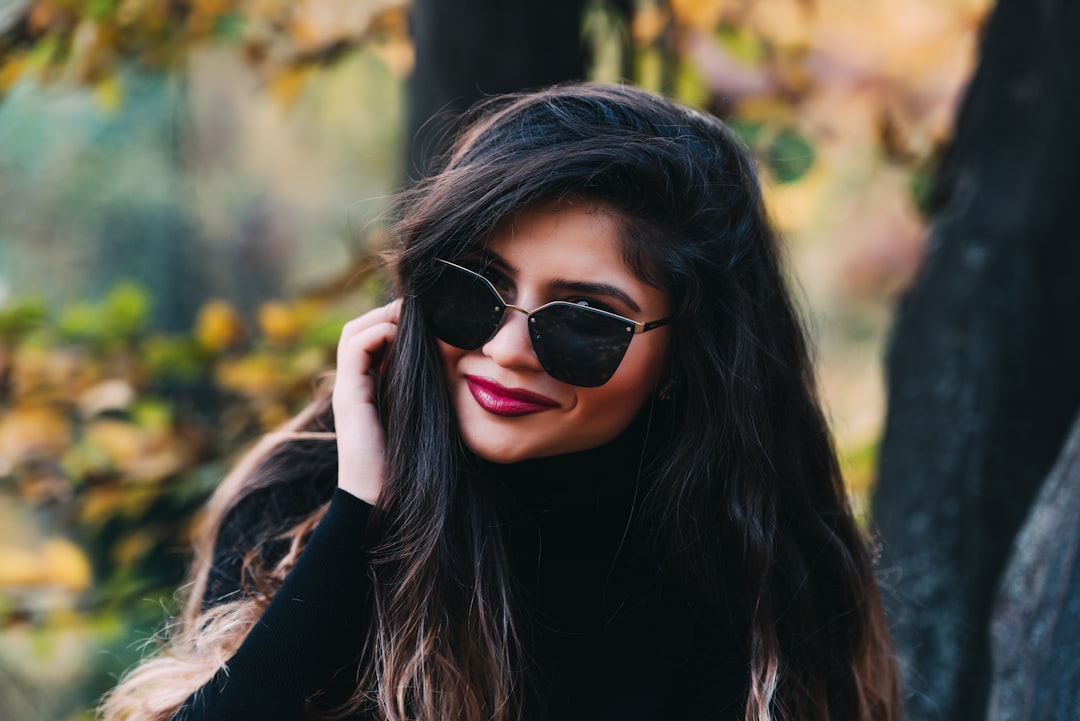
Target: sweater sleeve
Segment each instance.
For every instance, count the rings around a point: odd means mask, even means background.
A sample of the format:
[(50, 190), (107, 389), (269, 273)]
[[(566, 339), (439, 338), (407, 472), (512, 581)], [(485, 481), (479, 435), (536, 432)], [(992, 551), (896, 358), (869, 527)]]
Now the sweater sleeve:
[(367, 570), (367, 556), (363, 541), (371, 506), (344, 491), (336, 490), (327, 512), (274, 598), (234, 655), (212, 680), (189, 697), (174, 717), (175, 721), (300, 721), (307, 696), (325, 687), (334, 673), (357, 657), (371, 617), (370, 582)]

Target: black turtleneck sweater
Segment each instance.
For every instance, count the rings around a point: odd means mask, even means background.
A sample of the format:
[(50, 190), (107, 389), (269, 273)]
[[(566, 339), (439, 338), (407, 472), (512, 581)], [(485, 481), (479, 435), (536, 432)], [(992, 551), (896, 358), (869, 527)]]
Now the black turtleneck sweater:
[[(506, 519), (502, 526), (522, 608), (517, 615), (528, 661), (523, 678), (523, 721), (741, 719), (749, 673), (742, 636), (727, 619), (682, 590), (681, 584), (669, 574), (633, 514), (645, 491), (637, 482), (640, 445), (629, 433), (599, 449), (505, 466), (487, 466), (507, 494)], [(329, 508), (285, 582), (228, 665), (186, 702), (175, 718), (185, 721), (301, 721), (305, 699), (322, 689), (330, 700), (346, 693), (370, 616), (370, 586), (366, 570), (365, 531), (371, 506), (342, 491), (335, 490)], [(218, 541), (205, 608), (241, 593), (240, 562), (260, 532), (289, 526), (297, 513), (296, 499), (271, 490), (246, 499), (228, 519)]]

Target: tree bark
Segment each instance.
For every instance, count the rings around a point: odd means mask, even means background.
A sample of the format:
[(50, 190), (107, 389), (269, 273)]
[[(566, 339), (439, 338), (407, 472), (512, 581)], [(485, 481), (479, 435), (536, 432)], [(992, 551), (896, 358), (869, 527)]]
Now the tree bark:
[(587, 56), (581, 37), (581, 24), (585, 0), (414, 0), (411, 21), (417, 63), (408, 90), (407, 174), (413, 178), (422, 176), (434, 158), (447, 149), (454, 122), (473, 102), (488, 95), (525, 90), (585, 77)]
[(987, 721), (1066, 721), (1076, 718), (1076, 710), (1080, 705), (1080, 543), (1080, 419), (1079, 415), (1060, 459), (1041, 490), (1015, 544), (1013, 555), (1004, 575), (991, 626), (993, 673)]
[(927, 256), (919, 275), (900, 308), (888, 359), (889, 405), (874, 512), (883, 544), (883, 564), (890, 579), (885, 591), (907, 691), (904, 714), (907, 721), (980, 719), (985, 713), (991, 674), (988, 637), (991, 606), (1012, 541), (1080, 406), (1080, 333), (1076, 333), (1076, 313), (1080, 306), (1080, 241), (1076, 194), (1080, 184), (1080, 54), (1074, 41), (1080, 30), (1080, 5), (1071, 0), (1001, 0), (985, 29), (980, 64), (959, 115), (954, 138), (940, 169)]

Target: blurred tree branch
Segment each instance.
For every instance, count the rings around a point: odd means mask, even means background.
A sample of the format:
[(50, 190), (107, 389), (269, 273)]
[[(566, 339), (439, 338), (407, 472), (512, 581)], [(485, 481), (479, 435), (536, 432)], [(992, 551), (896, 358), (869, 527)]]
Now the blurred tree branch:
[(134, 62), (142, 67), (169, 70), (182, 65), (187, 53), (205, 43), (230, 43), (270, 81), (301, 68), (333, 64), (357, 47), (374, 43), (397, 72), (406, 72), (411, 64), (406, 16), (409, 0), (374, 0), (362, 3), (324, 0), (253, 2), (249, 0), (97, 0), (19, 0), (0, 11), (0, 98), (23, 77), (32, 77), (43, 83), (62, 82), (78, 85), (96, 85), (109, 79), (123, 62)]

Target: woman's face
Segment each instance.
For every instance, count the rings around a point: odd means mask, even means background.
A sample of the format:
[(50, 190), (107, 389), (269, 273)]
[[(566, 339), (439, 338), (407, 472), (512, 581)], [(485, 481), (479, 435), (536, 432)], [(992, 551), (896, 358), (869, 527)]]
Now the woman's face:
[[(669, 330), (666, 326), (635, 336), (613, 377), (598, 388), (577, 387), (551, 378), (542, 368), (532, 347), (525, 314), (508, 311), (500, 330), (478, 350), (466, 351), (438, 341), (464, 443), (477, 455), (492, 462), (505, 463), (584, 450), (606, 443), (626, 428), (655, 389), (661, 371)], [(497, 232), (486, 246), (487, 274), (506, 302), (531, 311), (555, 299), (582, 303), (639, 321), (652, 321), (667, 317), (671, 309), (666, 293), (642, 281), (624, 264), (616, 219), (606, 209), (585, 203), (580, 205), (544, 206), (524, 212)]]

